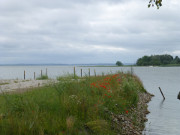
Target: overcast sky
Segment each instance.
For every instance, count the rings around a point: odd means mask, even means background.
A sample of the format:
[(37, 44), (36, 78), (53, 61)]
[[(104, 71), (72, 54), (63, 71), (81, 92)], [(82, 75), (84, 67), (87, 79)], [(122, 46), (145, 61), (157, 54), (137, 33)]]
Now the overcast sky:
[(145, 55), (158, 54), (165, 54), (165, 53), (180, 57), (180, 2), (177, 0), (163, 0), (163, 6), (158, 10), (155, 8), (147, 8), (149, 0), (0, 0), (0, 64), (16, 64), (23, 63), (28, 64), (57, 63), (71, 64), (104, 63), (114, 63), (119, 60), (125, 63), (135, 63), (138, 58)]

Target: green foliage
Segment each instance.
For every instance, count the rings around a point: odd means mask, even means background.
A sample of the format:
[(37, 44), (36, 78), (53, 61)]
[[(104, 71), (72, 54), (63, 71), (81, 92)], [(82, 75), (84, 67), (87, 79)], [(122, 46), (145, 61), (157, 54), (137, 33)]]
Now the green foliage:
[(129, 74), (124, 74), (120, 72), (114, 75), (108, 75), (93, 77), (85, 77), (80, 81), (76, 79), (66, 79), (60, 78), (61, 81), (59, 83), (44, 87), (35, 88), (29, 91), (23, 93), (5, 94), (0, 94), (0, 134), (5, 135), (33, 135), (31, 134), (40, 135), (61, 135), (65, 134), (70, 135), (82, 135), (86, 134), (97, 135), (114, 135), (118, 133), (121, 134), (117, 129), (112, 128), (112, 120), (108, 113), (105, 110), (105, 108), (113, 113), (118, 114), (120, 113), (126, 115), (126, 111), (137, 104), (138, 100), (138, 92), (145, 92), (145, 91), (141, 82), (136, 76)]
[(155, 4), (157, 7), (158, 10), (162, 5), (162, 0), (150, 0), (148, 6), (149, 9), (152, 5), (153, 8)]
[(7, 83), (0, 83), (0, 85), (6, 85), (10, 83), (5, 82)]
[(176, 56), (173, 61), (172, 64), (180, 64), (180, 58), (177, 56)]
[(35, 79), (40, 80), (47, 80), (48, 78), (48, 76), (47, 75), (43, 75)]
[(122, 62), (121, 61), (117, 61), (116, 64), (118, 66), (123, 66)]
[(104, 120), (94, 120), (96, 121), (91, 121), (86, 124), (89, 129), (93, 132), (102, 134), (104, 134), (102, 133), (107, 134), (108, 130), (109, 130), (109, 126), (107, 122)]
[(157, 66), (161, 65), (176, 64), (180, 64), (180, 59), (177, 55), (174, 59), (173, 56), (166, 54), (164, 55), (159, 55), (143, 56), (143, 57), (138, 59), (136, 63), (136, 65), (141, 66)]

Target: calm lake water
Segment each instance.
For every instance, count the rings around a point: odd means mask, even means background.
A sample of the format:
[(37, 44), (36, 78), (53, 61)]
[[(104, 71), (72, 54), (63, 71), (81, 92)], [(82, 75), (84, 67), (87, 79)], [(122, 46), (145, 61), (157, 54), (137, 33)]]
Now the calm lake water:
[[(149, 121), (146, 123), (146, 127), (143, 134), (148, 135), (180, 135), (180, 100), (177, 99), (177, 95), (180, 90), (180, 67), (134, 67), (133, 69), (135, 74), (140, 77), (147, 91), (155, 95), (152, 100), (149, 104), (148, 110), (149, 108), (150, 113), (147, 117)], [(36, 72), (36, 76), (40, 76), (42, 69), (44, 74), (46, 73), (46, 67), (48, 71), (48, 76), (51, 78), (56, 78), (57, 76), (61, 76), (68, 73), (73, 74), (73, 66), (0, 66), (0, 79), (23, 79), (24, 75), (24, 69), (26, 72), (26, 79), (33, 79), (34, 75), (34, 72)], [(125, 72), (132, 70), (130, 67), (121, 67), (123, 68), (117, 67), (76, 67), (76, 74), (80, 76), (80, 69), (83, 68), (83, 75), (88, 75), (88, 69), (91, 68), (91, 75), (94, 75), (94, 69), (96, 70), (96, 74), (102, 74), (102, 72), (107, 73), (114, 73), (119, 70)], [(164, 101), (158, 88), (160, 86), (166, 98)]]

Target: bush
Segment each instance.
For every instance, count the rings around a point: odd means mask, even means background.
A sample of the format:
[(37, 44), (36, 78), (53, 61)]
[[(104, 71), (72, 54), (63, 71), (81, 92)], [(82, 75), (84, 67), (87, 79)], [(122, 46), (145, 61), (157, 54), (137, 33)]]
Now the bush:
[(116, 64), (118, 66), (123, 66), (122, 62), (121, 61), (117, 61)]

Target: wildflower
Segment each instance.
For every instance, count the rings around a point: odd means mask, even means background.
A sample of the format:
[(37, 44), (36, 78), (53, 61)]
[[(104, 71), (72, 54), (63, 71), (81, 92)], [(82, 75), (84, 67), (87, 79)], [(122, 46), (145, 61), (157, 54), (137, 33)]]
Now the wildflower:
[(91, 86), (96, 86), (96, 83), (92, 82), (94, 83), (91, 83)]
[(111, 77), (115, 78), (119, 75), (117, 74), (116, 74)]
[(72, 95), (68, 97), (72, 99), (76, 99), (79, 98), (75, 95)]
[(104, 88), (105, 90), (106, 88), (106, 86), (100, 85), (100, 87)]
[(105, 85), (110, 85), (109, 81), (108, 83), (105, 83)]
[(110, 93), (112, 93), (112, 90), (110, 89), (107, 91)]
[(72, 100), (72, 101), (78, 103), (76, 104), (81, 104), (81, 102), (79, 101), (77, 96), (76, 95), (72, 95), (68, 97)]
[(118, 80), (120, 81), (122, 79), (119, 78)]
[(107, 81), (111, 78), (107, 77), (103, 79), (105, 80), (103, 81)]
[(81, 101), (78, 100), (77, 103), (78, 105), (81, 104)]
[(128, 114), (128, 110), (126, 110), (126, 114)]
[(101, 101), (99, 100), (98, 100), (98, 104), (102, 104), (105, 103)]

